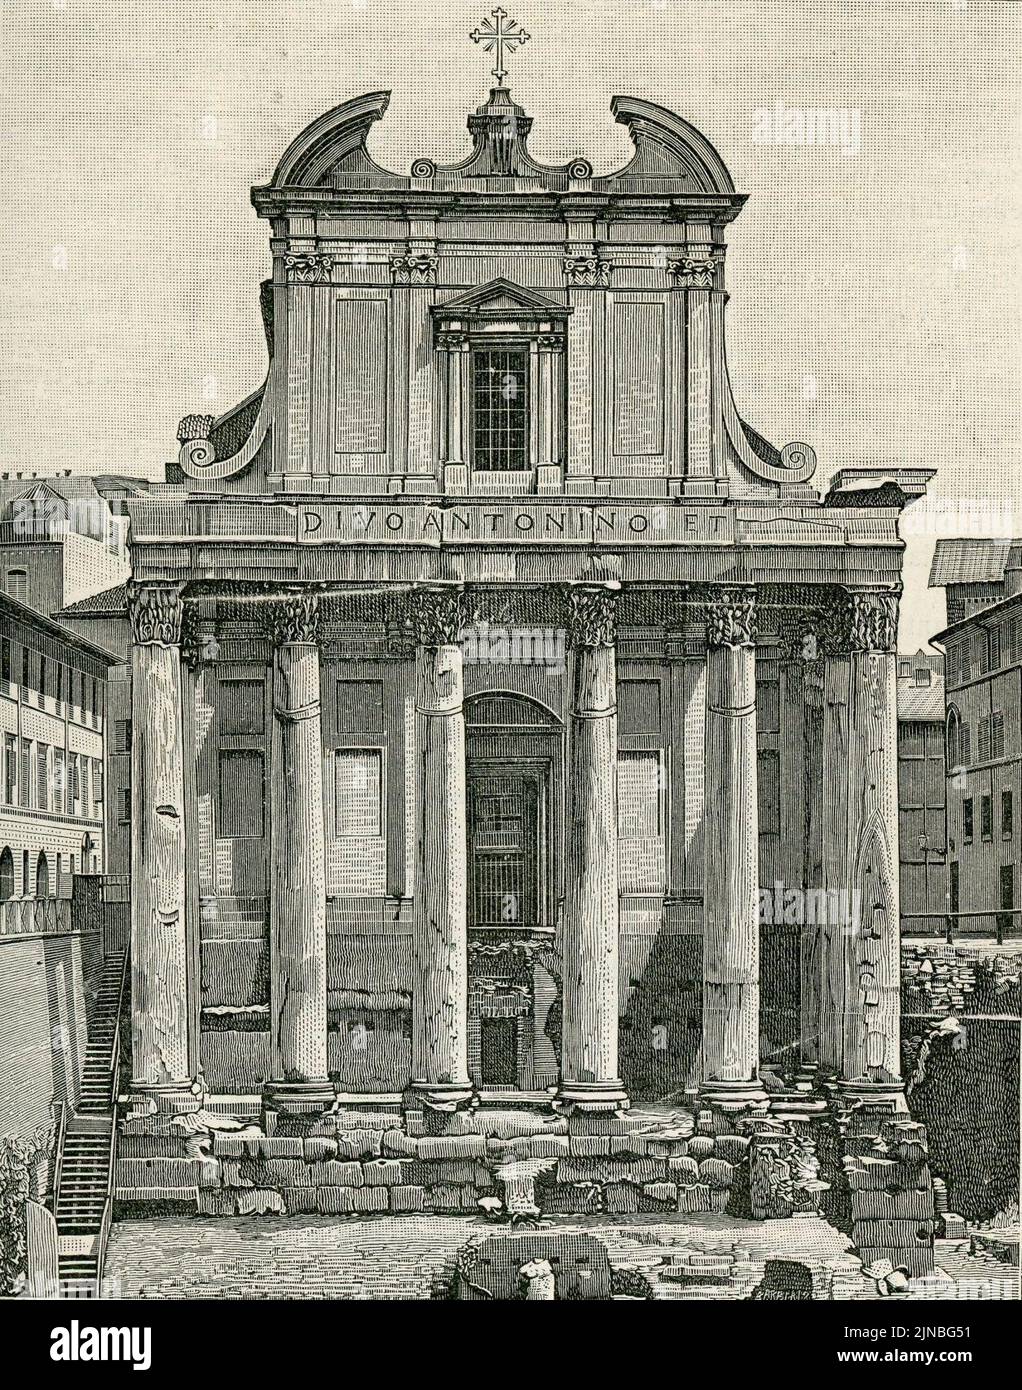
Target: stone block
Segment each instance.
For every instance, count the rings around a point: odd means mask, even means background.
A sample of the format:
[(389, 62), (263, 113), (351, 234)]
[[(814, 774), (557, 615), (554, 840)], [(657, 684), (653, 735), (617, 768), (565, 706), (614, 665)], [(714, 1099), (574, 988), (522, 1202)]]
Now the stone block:
[(580, 1157), (594, 1157), (610, 1154), (610, 1135), (596, 1135), (576, 1134), (572, 1133), (569, 1137), (569, 1149), (571, 1154)]
[(703, 1160), (699, 1165), (699, 1179), (713, 1189), (729, 1190), (734, 1180), (734, 1167), (724, 1159), (711, 1157)]
[(389, 1129), (382, 1134), (381, 1151), (385, 1157), (416, 1157), (418, 1153), (418, 1140), (399, 1129)]
[(643, 1199), (640, 1203), (641, 1208), (645, 1210), (675, 1210), (677, 1205), (678, 1189), (674, 1183), (665, 1182), (643, 1184), (642, 1190)]
[(257, 1156), (267, 1159), (303, 1159), (303, 1138), (294, 1136), (271, 1136), (257, 1139), (250, 1141), (250, 1151), (255, 1150), (253, 1156)]
[(233, 1216), (236, 1212), (236, 1192), (231, 1189), (213, 1188), (199, 1189), (197, 1196), (197, 1210), (200, 1215), (217, 1216)]
[(459, 1136), (424, 1137), (418, 1140), (417, 1151), (419, 1158), (425, 1161), (452, 1159), (486, 1159), (486, 1141), (485, 1136), (478, 1134)]
[(689, 1186), (699, 1181), (699, 1165), (694, 1158), (685, 1156), (681, 1157), (673, 1157), (668, 1160), (669, 1179), (679, 1185)]
[[(533, 1135), (510, 1139), (495, 1139), (488, 1142), (488, 1151), (500, 1159), (523, 1159), (566, 1156), (569, 1152), (569, 1136), (547, 1135)], [(611, 1153), (615, 1141), (611, 1139)]]
[(849, 1188), (853, 1191), (868, 1189), (874, 1190), (895, 1188), (928, 1190), (929, 1186), (929, 1174), (927, 1170), (891, 1159), (868, 1156), (855, 1158), (854, 1163), (845, 1168)]
[(424, 1204), (426, 1210), (448, 1213), (460, 1213), (462, 1209), (462, 1187), (449, 1184), (434, 1187), (426, 1190)]
[(404, 1170), (404, 1182), (429, 1187), (453, 1184), (457, 1185), (470, 1183), (475, 1179), (477, 1166), (476, 1162), (468, 1159), (449, 1159), (428, 1162), (420, 1160), (407, 1160)]
[(238, 1215), (284, 1214), (284, 1204), (282, 1194), (276, 1190), (252, 1188), (240, 1190), (235, 1193)]
[(268, 1186), (278, 1187), (291, 1186), (307, 1186), (312, 1184), (311, 1168), (300, 1158), (271, 1158), (263, 1161), (263, 1168)]
[[(600, 1188), (593, 1184), (554, 1184), (544, 1195), (543, 1210), (558, 1214), (583, 1214), (597, 1212), (603, 1208), (604, 1204)], [(620, 1207), (616, 1210), (637, 1210), (637, 1196), (636, 1206), (627, 1208)]]
[(932, 1245), (934, 1220), (882, 1219), (869, 1220), (853, 1221), (851, 1235), (853, 1243), (859, 1248), (877, 1246), (912, 1249)]
[(584, 1182), (633, 1182), (637, 1185), (669, 1179), (669, 1158), (615, 1159), (599, 1157), (572, 1157), (558, 1160), (555, 1172), (557, 1181), (565, 1183)]
[(310, 1164), (323, 1162), (337, 1157), (338, 1146), (336, 1138), (328, 1137), (310, 1137), (303, 1140), (303, 1155), (306, 1162)]
[(913, 1221), (930, 1221), (935, 1215), (932, 1196), (929, 1192), (900, 1189), (892, 1192), (880, 1189), (864, 1189), (851, 1193), (851, 1214), (853, 1219), (858, 1221), (903, 1219)]
[(326, 1185), (314, 1189), (316, 1197), (318, 1211), (323, 1215), (344, 1214), (350, 1214), (354, 1209), (352, 1201), (353, 1194), (357, 1189), (347, 1186), (338, 1186)]
[(342, 1159), (355, 1160), (380, 1156), (382, 1144), (382, 1132), (374, 1130), (348, 1130), (337, 1134), (338, 1157)]
[(709, 1158), (713, 1155), (715, 1139), (707, 1135), (700, 1134), (694, 1136), (687, 1141), (687, 1149), (688, 1155), (700, 1161)]
[(212, 1138), (212, 1153), (219, 1158), (229, 1158), (236, 1159), (248, 1157), (250, 1152), (249, 1147), (249, 1141), (242, 1137), (237, 1135), (214, 1132)]
[(368, 1186), (391, 1186), (401, 1184), (404, 1180), (404, 1173), (409, 1164), (393, 1159), (377, 1159), (368, 1161), (363, 1166), (363, 1183)]
[(379, 1136), (383, 1132), (393, 1128), (399, 1121), (399, 1116), (394, 1112), (376, 1112), (358, 1109), (339, 1110), (333, 1117), (338, 1134), (348, 1135), (353, 1133), (362, 1135), (373, 1130)]
[(196, 1159), (174, 1158), (153, 1158), (139, 1159), (121, 1158), (116, 1163), (116, 1187), (178, 1188), (183, 1187), (197, 1187), (200, 1183), (202, 1163)]
[(610, 1135), (610, 1156), (627, 1156), (643, 1157), (650, 1151), (649, 1147), (650, 1141), (647, 1136), (637, 1133), (628, 1135)]
[(943, 1235), (944, 1239), (955, 1241), (963, 1241), (968, 1239), (969, 1233), (965, 1220), (961, 1215), (955, 1213), (947, 1212), (942, 1215)]
[(610, 1112), (590, 1111), (582, 1110), (571, 1113), (567, 1120), (568, 1132), (572, 1137), (577, 1135), (602, 1136), (621, 1135), (642, 1130), (647, 1122), (640, 1118)]
[(161, 1135), (133, 1134), (119, 1135), (117, 1145), (117, 1157), (121, 1159), (180, 1158), (188, 1156), (185, 1150), (183, 1136), (179, 1133)]
[(650, 1156), (665, 1157), (678, 1157), (688, 1155), (690, 1151), (689, 1146), (691, 1141), (687, 1139), (661, 1139), (654, 1136), (648, 1136), (645, 1141), (645, 1150)]
[(394, 1212), (418, 1212), (424, 1210), (425, 1200), (425, 1189), (416, 1185), (398, 1185), (390, 1188), (390, 1209)]
[(606, 1186), (603, 1193), (604, 1205), (606, 1211), (614, 1214), (633, 1213), (640, 1211), (641, 1188), (629, 1183), (611, 1183)]
[(362, 1165), (352, 1160), (328, 1160), (324, 1162), (311, 1165), (310, 1174), (312, 1183), (317, 1186), (352, 1188), (363, 1185), (363, 1172)]
[(730, 1189), (725, 1189), (711, 1188), (708, 1197), (708, 1208), (710, 1212), (720, 1214), (725, 1213), (730, 1199)]
[(710, 1211), (710, 1188), (705, 1184), (699, 1183), (685, 1187), (678, 1186), (678, 1212), (692, 1214)]
[(737, 1165), (743, 1161), (748, 1153), (750, 1141), (747, 1137), (736, 1135), (721, 1135), (714, 1139), (713, 1157), (726, 1161), (733, 1165)]
[(318, 1189), (308, 1186), (301, 1186), (286, 1187), (281, 1190), (286, 1212), (289, 1215), (310, 1214), (318, 1212)]
[(386, 1212), (389, 1207), (389, 1188), (382, 1186), (355, 1188), (351, 1190), (352, 1194), (351, 1198), (353, 1211), (363, 1213), (373, 1213)]
[(204, 1158), (199, 1160), (200, 1164), (200, 1178), (198, 1186), (206, 1189), (219, 1188), (222, 1184), (222, 1169), (221, 1164), (216, 1158)]

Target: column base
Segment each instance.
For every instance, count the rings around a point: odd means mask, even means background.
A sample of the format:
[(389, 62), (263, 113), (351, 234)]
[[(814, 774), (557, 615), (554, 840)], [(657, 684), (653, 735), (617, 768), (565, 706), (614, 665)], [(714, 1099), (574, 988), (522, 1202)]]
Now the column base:
[(699, 1095), (700, 1103), (731, 1112), (736, 1112), (752, 1110), (766, 1112), (769, 1106), (769, 1096), (758, 1079), (747, 1081), (731, 1081), (715, 1080), (706, 1082), (700, 1086)]
[(264, 1085), (263, 1107), (290, 1114), (318, 1114), (332, 1107), (336, 1099), (336, 1090), (327, 1078), (304, 1082), (269, 1081)]
[(474, 1093), (471, 1083), (432, 1083), (420, 1080), (411, 1082), (408, 1091), (408, 1098), (411, 1108), (420, 1105), (439, 1113), (451, 1113), (466, 1105), (472, 1100)]
[(839, 1080), (828, 1083), (828, 1088), (835, 1097), (847, 1103), (867, 1103), (876, 1107), (888, 1109), (895, 1113), (908, 1113), (908, 1105), (903, 1082), (871, 1082), (860, 1080)]
[(555, 1103), (559, 1108), (569, 1107), (574, 1110), (589, 1112), (613, 1112), (629, 1108), (630, 1101), (622, 1082), (618, 1078), (604, 1082), (586, 1083), (571, 1081), (562, 1082), (555, 1098)]
[(202, 1108), (204, 1096), (201, 1086), (193, 1080), (183, 1079), (176, 1082), (153, 1084), (132, 1080), (130, 1088), (130, 1095), (140, 1101), (153, 1104), (157, 1113), (176, 1114), (184, 1114), (193, 1113)]

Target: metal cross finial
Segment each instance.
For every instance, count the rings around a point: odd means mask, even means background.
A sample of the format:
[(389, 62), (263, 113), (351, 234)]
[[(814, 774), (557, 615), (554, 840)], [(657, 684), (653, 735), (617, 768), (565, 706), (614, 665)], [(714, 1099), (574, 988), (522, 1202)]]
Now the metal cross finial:
[(496, 67), (491, 71), (500, 86), (508, 73), (504, 65), (505, 56), (510, 56), (519, 47), (529, 41), (530, 35), (521, 28), (516, 21), (507, 19), (507, 13), (499, 7), (490, 13), (492, 18), (483, 20), (482, 25), (470, 34), (471, 40), (484, 45), (484, 51), (490, 52), (496, 49)]

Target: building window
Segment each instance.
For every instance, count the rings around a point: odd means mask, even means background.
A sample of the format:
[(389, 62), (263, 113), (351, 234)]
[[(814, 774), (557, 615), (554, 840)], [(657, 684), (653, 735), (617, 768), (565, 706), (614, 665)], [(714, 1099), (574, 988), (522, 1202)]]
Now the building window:
[(114, 720), (113, 731), (113, 753), (118, 754), (130, 754), (132, 745), (132, 730), (131, 721), (126, 719)]
[(963, 839), (965, 843), (972, 843), (974, 833), (973, 798), (966, 798), (963, 803)]
[(378, 838), (382, 833), (382, 801), (383, 755), (380, 749), (344, 749), (335, 751), (334, 763), (335, 817), (335, 833), (337, 837)]
[(953, 770), (961, 765), (961, 723), (959, 714), (956, 708), (952, 707), (948, 710), (946, 726), (946, 755), (948, 771)]
[(49, 771), (48, 762), (49, 746), (40, 742), (37, 746), (37, 807), (42, 810), (49, 810)]
[(4, 638), (0, 640), (0, 679), (8, 683), (12, 681), (12, 651), (10, 639)]
[(898, 673), (900, 678), (908, 678), (912, 672), (911, 661), (904, 660), (899, 662), (899, 671)]
[(472, 417), (473, 465), (476, 470), (487, 471), (526, 470), (529, 466), (529, 403), (528, 399), (529, 355), (527, 350), (486, 348), (472, 351)]
[(104, 770), (102, 760), (96, 758), (93, 762), (92, 781), (93, 797), (96, 808), (97, 818), (101, 813), (101, 808), (104, 797)]
[(978, 729), (978, 757), (981, 764), (987, 762), (990, 758), (990, 721), (989, 716), (984, 716), (979, 720)]
[(53, 809), (59, 813), (63, 812), (65, 804), (65, 792), (66, 788), (65, 773), (65, 754), (63, 749), (54, 747), (53, 759)]
[(241, 749), (224, 749), (219, 753), (219, 817), (218, 834), (224, 838), (236, 838), (261, 837), (264, 832), (264, 776), (263, 755), (259, 750)]
[(1005, 755), (1004, 730), (1004, 716), (1002, 711), (994, 710), (990, 716), (990, 756), (992, 760), (1003, 759)]
[(1010, 864), (1000, 866), (999, 877), (1000, 905), (1002, 912), (998, 914), (996, 921), (997, 938), (999, 942), (1003, 940), (1004, 936), (1011, 932), (1014, 920), (1014, 914), (1011, 910), (1015, 907), (1014, 878), (1014, 866)]
[(998, 625), (991, 628), (988, 635), (989, 668), (994, 671), (1001, 666), (1001, 627)]
[(132, 812), (131, 799), (131, 789), (127, 787), (121, 789), (121, 801), (118, 819), (118, 823), (123, 825), (130, 824)]
[(5, 847), (0, 854), (0, 902), (5, 902), (14, 896), (15, 889), (14, 860), (10, 847)]
[(960, 897), (959, 863), (953, 860), (949, 865), (948, 907), (952, 917), (956, 917), (959, 911)]
[(26, 570), (16, 569), (7, 571), (6, 580), (6, 589), (9, 596), (14, 600), (21, 603), (28, 603), (28, 576)]
[(32, 775), (32, 745), (30, 739), (22, 738), (21, 743), (21, 753), (19, 775), (19, 801), (21, 806), (26, 809), (30, 809), (33, 782)]
[(992, 796), (984, 793), (981, 797), (981, 840), (988, 841), (992, 839), (993, 827)]
[(924, 667), (916, 669), (914, 676), (914, 685), (917, 687), (929, 687), (931, 684), (932, 674), (929, 668)]
[(1001, 794), (1001, 816), (1002, 828), (1001, 833), (1003, 839), (1011, 839), (1013, 835), (1013, 796), (1011, 790), (1003, 790)]
[(44, 852), (40, 852), (36, 866), (36, 876), (35, 895), (37, 899), (44, 899), (50, 896), (50, 878), (48, 858)]
[(7, 804), (12, 805), (16, 804), (17, 772), (17, 744), (15, 735), (5, 735), (4, 742), (4, 799)]

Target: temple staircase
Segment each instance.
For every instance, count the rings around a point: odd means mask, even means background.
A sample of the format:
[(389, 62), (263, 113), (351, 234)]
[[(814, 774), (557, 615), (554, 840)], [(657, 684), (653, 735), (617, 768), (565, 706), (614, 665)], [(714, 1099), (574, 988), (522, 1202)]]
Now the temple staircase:
[(60, 1289), (63, 1297), (99, 1297), (113, 1202), (113, 1187), (116, 1153), (116, 1104), (120, 1058), (120, 1019), (126, 979), (127, 955), (122, 951), (108, 956), (102, 971), (90, 1026), (78, 1108), (59, 1128), (54, 1183), (54, 1211), (57, 1227)]

